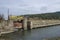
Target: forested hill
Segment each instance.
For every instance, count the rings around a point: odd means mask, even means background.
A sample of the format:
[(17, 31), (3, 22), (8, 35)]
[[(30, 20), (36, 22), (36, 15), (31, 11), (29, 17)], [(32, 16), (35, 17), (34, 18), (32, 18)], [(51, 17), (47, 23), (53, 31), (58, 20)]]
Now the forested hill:
[(35, 14), (27, 15), (23, 15), (26, 17), (33, 18), (37, 17), (41, 19), (60, 19), (60, 12), (52, 12), (54, 13), (49, 13), (39, 14)]

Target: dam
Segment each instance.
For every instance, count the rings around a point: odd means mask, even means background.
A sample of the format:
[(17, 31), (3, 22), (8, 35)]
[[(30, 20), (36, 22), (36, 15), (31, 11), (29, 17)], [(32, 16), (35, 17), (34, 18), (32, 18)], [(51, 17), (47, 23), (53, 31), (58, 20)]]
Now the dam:
[[(25, 19), (20, 22), (19, 21), (15, 22), (14, 23), (11, 19), (9, 23), (6, 23), (6, 21), (2, 22), (2, 26), (1, 27), (3, 28), (0, 28), (0, 35), (3, 34), (7, 33), (8, 34), (15, 31), (15, 29), (19, 29), (19, 32), (22, 28), (23, 31), (28, 30), (32, 30), (36, 28), (38, 28), (49, 27), (55, 25), (60, 25), (60, 20), (43, 20), (39, 19), (37, 20), (33, 19), (23, 18)], [(4, 24), (9, 24), (7, 26)], [(1, 30), (2, 30), (2, 31), (1, 32)], [(5, 33), (5, 31), (6, 31), (6, 32)]]
[(24, 30), (36, 28), (42, 28), (48, 26), (59, 25), (60, 24), (60, 20), (39, 20), (41, 19), (36, 20), (32, 19), (34, 20), (25, 18), (23, 22), (23, 24)]

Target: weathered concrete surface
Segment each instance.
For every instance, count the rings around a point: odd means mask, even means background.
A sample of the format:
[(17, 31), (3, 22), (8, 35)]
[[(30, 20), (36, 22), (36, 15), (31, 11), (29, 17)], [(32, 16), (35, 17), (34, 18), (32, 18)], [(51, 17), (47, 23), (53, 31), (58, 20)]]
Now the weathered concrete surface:
[(31, 25), (31, 29), (34, 28), (46, 26), (55, 25), (60, 24), (60, 20), (30, 20), (31, 24), (29, 25)]
[[(44, 27), (44, 26), (57, 25), (57, 24), (60, 24), (60, 20), (28, 20), (26, 17), (23, 22), (23, 27), (24, 27), (24, 30), (27, 30), (29, 28), (27, 26), (28, 23), (27, 22), (29, 21), (30, 22), (29, 25), (30, 25), (30, 27), (32, 29), (32, 28), (37, 28), (37, 27)], [(4, 21), (4, 22), (2, 22), (2, 24), (0, 25), (0, 27), (2, 27), (2, 29), (4, 29), (4, 30), (14, 30), (14, 27), (13, 27), (13, 22), (11, 21), (9, 23), (7, 27), (7, 22)], [(1, 29), (1, 28), (0, 29)]]
[(27, 30), (27, 18), (24, 18), (23, 24), (24, 30)]
[(11, 20), (7, 26), (7, 22), (5, 21), (3, 21), (0, 25), (0, 36), (3, 34), (14, 32), (13, 22)]

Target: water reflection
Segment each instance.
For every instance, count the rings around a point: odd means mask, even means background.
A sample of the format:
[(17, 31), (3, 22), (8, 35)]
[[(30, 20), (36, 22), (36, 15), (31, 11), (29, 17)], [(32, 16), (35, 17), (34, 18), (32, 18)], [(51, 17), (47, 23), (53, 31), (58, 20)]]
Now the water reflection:
[(60, 26), (52, 26), (54, 27), (50, 27), (42, 28), (34, 29), (26, 31), (20, 31), (8, 34), (2, 35), (0, 38), (0, 39), (9, 40), (43, 40), (47, 38), (56, 37), (60, 37)]
[(0, 38), (0, 40), (25, 40), (25, 37), (28, 37), (26, 36), (31, 34), (31, 30), (27, 30), (29, 31), (19, 31), (7, 34), (2, 35)]

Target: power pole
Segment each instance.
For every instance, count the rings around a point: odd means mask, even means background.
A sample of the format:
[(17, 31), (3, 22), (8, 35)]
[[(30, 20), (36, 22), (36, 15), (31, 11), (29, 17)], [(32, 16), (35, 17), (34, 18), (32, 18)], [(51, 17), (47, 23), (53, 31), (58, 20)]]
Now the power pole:
[(7, 14), (8, 14), (7, 25), (8, 27), (9, 21), (9, 10), (8, 8)]
[(8, 10), (8, 21), (9, 19), (9, 8)]

